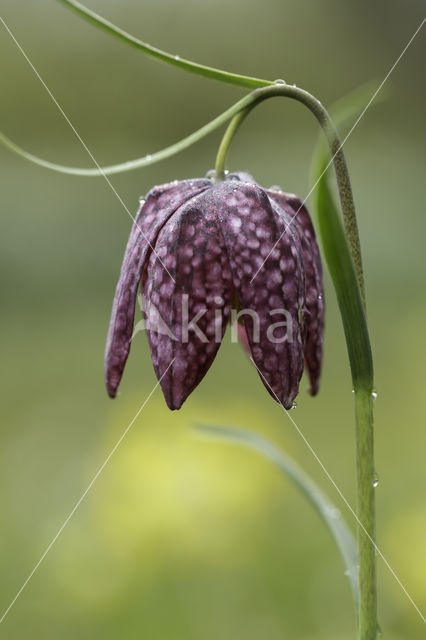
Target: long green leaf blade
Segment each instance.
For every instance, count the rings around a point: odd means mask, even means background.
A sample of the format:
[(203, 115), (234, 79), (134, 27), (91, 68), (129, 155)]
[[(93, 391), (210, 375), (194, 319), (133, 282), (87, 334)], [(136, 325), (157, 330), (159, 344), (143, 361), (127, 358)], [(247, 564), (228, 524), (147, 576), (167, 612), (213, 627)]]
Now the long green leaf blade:
[(151, 165), (164, 160), (186, 149), (214, 131), (224, 124), (253, 100), (253, 94), (248, 94), (219, 115), (196, 131), (177, 142), (163, 149), (136, 159), (113, 165), (98, 167), (86, 168), (74, 167), (57, 164), (39, 157), (22, 148), (0, 131), (0, 143), (14, 153), (37, 165), (60, 173), (83, 177), (98, 177), (122, 173)]
[(292, 482), (312, 506), (325, 524), (336, 544), (339, 550), (346, 568), (345, 573), (349, 578), (356, 609), (358, 610), (358, 556), (356, 544), (353, 536), (338, 510), (311, 478), (300, 468), (298, 464), (273, 443), (262, 436), (248, 430), (227, 426), (199, 424), (195, 428), (199, 433), (216, 440), (244, 447), (252, 450), (273, 462)]
[(230, 84), (253, 89), (271, 85), (273, 82), (261, 79), (228, 72), (218, 69), (190, 61), (168, 53), (140, 40), (116, 26), (76, 0), (57, 0), (62, 4), (95, 26), (151, 57), (189, 72)]
[[(314, 194), (314, 199), (320, 237), (325, 258), (336, 293), (346, 338), (353, 382), (355, 390), (364, 390), (372, 394), (374, 385), (373, 378), (373, 362), (370, 342), (364, 306), (350, 250), (341, 219), (340, 213), (330, 185), (330, 173), (327, 169), (329, 162), (329, 153), (323, 142), (319, 141), (313, 158), (312, 180), (316, 187)], [(332, 112), (334, 119), (343, 129), (361, 109), (360, 104), (364, 103), (367, 89), (361, 88), (339, 102)]]

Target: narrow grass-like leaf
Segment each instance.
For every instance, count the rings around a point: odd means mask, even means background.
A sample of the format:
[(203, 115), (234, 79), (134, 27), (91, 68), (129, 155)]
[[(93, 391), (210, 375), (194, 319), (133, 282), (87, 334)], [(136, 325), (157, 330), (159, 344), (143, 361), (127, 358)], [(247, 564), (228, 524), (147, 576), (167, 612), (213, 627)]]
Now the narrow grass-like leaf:
[[(335, 289), (342, 318), (347, 344), (354, 389), (363, 389), (371, 393), (373, 389), (373, 362), (364, 306), (358, 283), (354, 265), (338, 207), (335, 201), (329, 178), (331, 172), (326, 169), (329, 163), (329, 151), (320, 139), (315, 151), (312, 167), (312, 180), (316, 187), (314, 196), (319, 232), (325, 258)], [(333, 119), (343, 128), (360, 112), (371, 85), (366, 85), (337, 103), (333, 111)]]
[(298, 464), (294, 461), (272, 442), (262, 436), (248, 430), (227, 426), (199, 424), (195, 427), (198, 433), (225, 443), (230, 443), (250, 449), (272, 461), (292, 482), (314, 508), (326, 526), (334, 540), (341, 554), (346, 569), (345, 573), (349, 578), (356, 608), (358, 611), (358, 557), (356, 544), (353, 536), (338, 510), (311, 478), (300, 468)]
[(364, 389), (369, 392), (373, 393), (373, 363), (370, 343), (364, 307), (354, 266), (338, 209), (334, 200), (332, 191), (328, 181), (328, 173), (325, 169), (329, 158), (325, 155), (320, 158), (316, 173), (320, 176), (315, 193), (315, 200), (319, 231), (325, 258), (335, 289), (341, 314), (347, 345), (354, 389)]
[(84, 168), (61, 165), (41, 158), (22, 148), (0, 131), (0, 143), (11, 151), (37, 165), (61, 173), (83, 177), (96, 177), (122, 173), (151, 165), (173, 156), (186, 149), (214, 131), (224, 124), (253, 101), (253, 94), (248, 94), (219, 115), (196, 131), (177, 142), (163, 149), (136, 159), (113, 165), (98, 167)]
[(177, 55), (170, 54), (142, 41), (121, 29), (99, 15), (76, 0), (57, 0), (62, 4), (76, 13), (87, 21), (106, 32), (145, 54), (151, 57), (189, 72), (233, 85), (254, 89), (271, 85), (273, 82), (261, 79), (233, 73), (200, 64), (181, 58)]

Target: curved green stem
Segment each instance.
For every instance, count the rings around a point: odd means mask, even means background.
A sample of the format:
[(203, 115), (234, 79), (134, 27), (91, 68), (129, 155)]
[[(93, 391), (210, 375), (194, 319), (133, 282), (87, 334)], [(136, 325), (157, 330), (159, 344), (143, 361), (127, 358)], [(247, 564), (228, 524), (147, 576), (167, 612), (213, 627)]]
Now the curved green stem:
[(168, 53), (144, 42), (131, 35), (100, 16), (76, 0), (57, 0), (62, 4), (76, 13), (87, 21), (106, 32), (153, 58), (189, 72), (226, 83), (251, 89), (259, 87), (264, 87), (272, 84), (274, 82), (253, 77), (232, 73), (190, 61)]
[(247, 116), (254, 107), (256, 105), (252, 104), (240, 111), (233, 117), (222, 139), (217, 153), (215, 165), (215, 180), (220, 181), (224, 179), (225, 175), (227, 157), (231, 143), (238, 129)]
[(179, 141), (161, 150), (134, 160), (108, 166), (88, 168), (81, 168), (62, 165), (45, 160), (25, 150), (0, 132), (0, 143), (15, 153), (36, 164), (54, 171), (71, 175), (87, 177), (93, 177), (109, 175), (125, 172), (148, 166), (166, 159), (186, 149), (227, 122), (242, 109), (251, 103), (251, 93), (240, 100), (214, 119), (193, 133)]

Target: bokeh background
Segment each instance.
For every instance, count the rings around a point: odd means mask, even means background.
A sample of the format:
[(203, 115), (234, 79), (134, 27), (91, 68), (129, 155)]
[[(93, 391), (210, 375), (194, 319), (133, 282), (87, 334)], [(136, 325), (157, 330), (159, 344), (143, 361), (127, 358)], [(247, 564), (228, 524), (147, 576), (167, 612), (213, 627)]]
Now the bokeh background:
[[(289, 453), (316, 479), (353, 526), (351, 517), (281, 408), (272, 401), (239, 347), (226, 338), (212, 369), (180, 412), (169, 412), (158, 389), (0, 627), (1, 636), (8, 639), (137, 638), (176, 640), (258, 639), (339, 640), (354, 638), (355, 617), (343, 565), (321, 522), (278, 471), (252, 452), (195, 438), (191, 425), (198, 422), (239, 425), (266, 435)], [(144, 334), (136, 337), (118, 400), (108, 400), (103, 385), (103, 350), (113, 293), (131, 221), (105, 180), (64, 176), (36, 167), (0, 148), (1, 260), (1, 562), (0, 609), (4, 611), (156, 382)], [(425, 416), (426, 306), (425, 295), (425, 72), (426, 34), (423, 29), (392, 75), (389, 99), (369, 110), (345, 145), (358, 210), (368, 289), (368, 311), (375, 356), (377, 385), (376, 430), (378, 544), (419, 608), (426, 606)], [(146, 41), (185, 57), (233, 71), (299, 84), (328, 104), (369, 79), (381, 81), (421, 21), (425, 9), (421, 1), (266, 0), (262, 2), (186, 0), (87, 0), (89, 6)], [(1, 14), (100, 164), (114, 163), (153, 152), (189, 134), (242, 96), (244, 91), (161, 65), (91, 27), (53, 0), (1, 0)], [(350, 502), (354, 503), (354, 436), (351, 387), (343, 336), (332, 288), (327, 275), (327, 324), (323, 381), (320, 396), (310, 399), (305, 380), (293, 417)], [(263, 185), (277, 184), (304, 197), (309, 189), (309, 164), (318, 131), (313, 117), (299, 105), (281, 100), (264, 104), (249, 117), (232, 147), (230, 169), (249, 169)], [(0, 25), (1, 129), (21, 146), (52, 161), (90, 167), (90, 159), (4, 28)], [(151, 167), (111, 179), (130, 211), (154, 183), (202, 175), (213, 166), (219, 131), (182, 154)], [(383, 563), (378, 560), (380, 619), (387, 640), (420, 639), (425, 631), (421, 619)]]

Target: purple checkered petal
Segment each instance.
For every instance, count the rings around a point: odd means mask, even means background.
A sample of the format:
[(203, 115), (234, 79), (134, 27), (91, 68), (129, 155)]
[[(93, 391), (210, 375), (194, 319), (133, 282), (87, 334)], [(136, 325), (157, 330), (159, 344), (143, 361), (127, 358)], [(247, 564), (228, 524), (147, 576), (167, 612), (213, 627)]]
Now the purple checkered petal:
[(307, 371), (310, 381), (310, 391), (313, 396), (318, 392), (321, 372), (323, 349), (324, 315), (324, 295), (322, 275), (322, 267), (320, 253), (313, 225), (308, 210), (297, 196), (276, 190), (267, 190), (269, 198), (277, 203), (290, 219), (290, 224), (297, 234), (301, 243), (306, 274), (306, 329), (305, 362)]
[(146, 197), (146, 201), (142, 204), (132, 228), (125, 252), (119, 280), (117, 286), (114, 299), (109, 328), (105, 356), (105, 377), (107, 390), (110, 397), (115, 397), (129, 352), (133, 327), (135, 305), (138, 286), (143, 274), (147, 257), (151, 251), (157, 235), (162, 226), (180, 205), (209, 187), (212, 183), (208, 180), (198, 179), (171, 183), (153, 188)]
[[(209, 195), (212, 190), (208, 190), (178, 209), (159, 232), (155, 247), (156, 253), (150, 256), (144, 288), (149, 344), (155, 372), (161, 384), (166, 401), (170, 409), (179, 409), (188, 396), (201, 381), (211, 365), (219, 348), (230, 314), (233, 291), (231, 272), (226, 250), (214, 208), (209, 203)], [(155, 321), (159, 316), (170, 331), (159, 331)]]
[(247, 182), (227, 181), (217, 185), (204, 194), (204, 199), (214, 202), (227, 249), (233, 280), (246, 330), (252, 356), (265, 387), (286, 408), (290, 408), (297, 394), (303, 369), (304, 331), (303, 327), (304, 293), (304, 271), (300, 243), (295, 232), (286, 233), (282, 215), (274, 209), (265, 191), (258, 186)]

